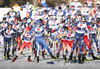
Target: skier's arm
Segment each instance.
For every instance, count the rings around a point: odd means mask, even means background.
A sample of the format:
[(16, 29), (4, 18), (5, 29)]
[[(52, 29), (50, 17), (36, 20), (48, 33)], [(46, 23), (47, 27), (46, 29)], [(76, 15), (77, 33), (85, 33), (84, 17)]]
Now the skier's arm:
[(32, 10), (34, 10), (35, 12), (36, 9), (31, 3)]

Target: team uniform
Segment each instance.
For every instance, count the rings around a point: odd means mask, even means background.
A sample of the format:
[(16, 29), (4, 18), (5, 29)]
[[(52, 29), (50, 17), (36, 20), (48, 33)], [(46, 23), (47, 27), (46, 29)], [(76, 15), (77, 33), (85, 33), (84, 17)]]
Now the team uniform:
[(84, 17), (85, 15), (86, 20), (89, 20), (89, 14), (90, 16), (89, 8), (87, 7), (88, 8), (84, 7), (83, 8), (81, 13)]
[[(75, 24), (77, 28), (75, 35), (73, 46), (71, 53), (71, 56), (70, 57), (72, 61), (72, 55), (75, 48), (77, 44), (77, 43), (79, 39), (79, 47), (80, 45), (79, 49), (80, 47), (79, 59), (78, 60), (80, 64), (82, 60), (84, 63), (84, 59), (81, 60), (81, 58), (83, 50), (82, 50), (84, 43), (84, 34), (86, 33), (86, 29), (87, 25), (86, 22), (82, 23), (80, 21), (76, 24)], [(83, 57), (82, 56), (82, 58), (83, 58)]]
[(12, 21), (14, 21), (16, 16), (17, 16), (17, 14), (14, 10), (13, 12), (9, 11), (8, 13), (10, 14), (11, 20)]
[(17, 31), (13, 29), (13, 28), (9, 30), (8, 28), (0, 32), (4, 35), (4, 56), (6, 59), (6, 51), (7, 53), (7, 58), (9, 59), (10, 58), (9, 55), (11, 44), (11, 38), (13, 33)]
[(75, 10), (77, 10), (77, 12), (82, 5), (80, 2), (73, 2), (72, 1), (71, 6), (75, 6)]
[(30, 18), (32, 15), (32, 11), (35, 10), (34, 6), (31, 4), (27, 5), (29, 4), (25, 4), (22, 8), (22, 9), (25, 8), (26, 8), (26, 12), (29, 12), (30, 14)]
[(52, 7), (48, 10), (48, 14), (54, 16), (58, 15), (57, 14), (57, 12), (58, 10)]
[(96, 44), (97, 50), (99, 50), (97, 37), (96, 34), (97, 28), (98, 30), (98, 25), (94, 23), (95, 24), (91, 23), (90, 23), (89, 27), (90, 25), (89, 32), (90, 30), (89, 35), (89, 37), (91, 42), (91, 46), (93, 43), (93, 39)]
[[(44, 26), (37, 27), (39, 26), (35, 26), (35, 28), (34, 26), (30, 33), (32, 33), (34, 31), (35, 36), (35, 40), (37, 48), (37, 62), (39, 62), (39, 55), (40, 47), (40, 43), (45, 47), (51, 56), (51, 57), (55, 58), (54, 57), (51, 53), (50, 49), (48, 48), (43, 36), (44, 33), (47, 34), (46, 30), (42, 27)], [(37, 20), (37, 23), (40, 24), (42, 22), (39, 20)]]

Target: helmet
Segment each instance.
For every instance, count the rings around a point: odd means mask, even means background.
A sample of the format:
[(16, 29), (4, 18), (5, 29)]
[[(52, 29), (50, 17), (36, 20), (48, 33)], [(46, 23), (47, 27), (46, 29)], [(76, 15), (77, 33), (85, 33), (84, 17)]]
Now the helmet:
[(67, 22), (71, 22), (71, 19), (68, 19)]
[(95, 19), (91, 19), (91, 22), (94, 23), (95, 21)]
[(51, 7), (51, 9), (54, 9), (54, 7)]
[(15, 22), (19, 20), (17, 19), (14, 20)]
[(27, 21), (27, 18), (26, 17), (22, 20)]
[(4, 16), (3, 21), (7, 19), (5, 18)]
[(8, 27), (11, 26), (12, 28), (12, 24), (9, 24)]
[(59, 7), (57, 8), (60, 10), (63, 8)]
[(74, 8), (76, 6), (72, 5), (71, 8)]
[(66, 26), (64, 26), (64, 30), (67, 29), (68, 31), (68, 27)]
[(37, 21), (36, 19), (36, 22), (39, 26), (42, 22), (39, 18)]
[(84, 21), (86, 20), (85, 17), (81, 17), (81, 20)]

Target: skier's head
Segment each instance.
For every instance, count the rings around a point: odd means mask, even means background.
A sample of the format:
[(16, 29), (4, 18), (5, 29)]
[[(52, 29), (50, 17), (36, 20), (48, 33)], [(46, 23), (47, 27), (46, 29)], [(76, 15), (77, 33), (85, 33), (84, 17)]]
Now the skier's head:
[(27, 22), (27, 18), (26, 17), (23, 19), (24, 23), (26, 23)]
[(84, 5), (84, 7), (87, 7), (87, 2), (85, 2)]
[(8, 27), (9, 30), (11, 30), (12, 26), (12, 24), (9, 24)]
[(31, 4), (30, 3), (30, 2), (31, 1), (27, 0), (27, 5)]
[(92, 24), (96, 23), (95, 22), (95, 19), (93, 17), (91, 20)]
[(81, 14), (78, 14), (78, 20), (81, 21), (81, 16), (82, 18)]
[(70, 24), (71, 23), (71, 19), (68, 19), (67, 22), (67, 24)]
[(14, 21), (17, 26), (18, 23), (18, 19), (15, 19)]
[(64, 2), (63, 0), (62, 5), (65, 6), (66, 4), (65, 0)]
[(47, 10), (44, 10), (44, 14), (47, 14)]
[(29, 16), (30, 18), (30, 13), (28, 11), (26, 14), (27, 19)]
[(72, 4), (71, 9), (74, 10), (75, 6), (73, 5)]
[(10, 14), (8, 12), (7, 14), (7, 18), (10, 18)]
[(60, 8), (59, 6), (58, 8), (61, 13), (62, 9), (61, 6)]
[(36, 21), (38, 28), (41, 24), (43, 22), (39, 19), (37, 20)]
[(66, 7), (67, 11), (69, 9), (69, 5), (67, 5)]
[(3, 22), (5, 23), (6, 22), (6, 18), (4, 16), (3, 18)]
[(14, 10), (13, 6), (12, 8), (11, 6), (11, 12), (15, 11)]
[(53, 18), (53, 16), (51, 15), (49, 15), (50, 20), (54, 19)]
[(29, 33), (31, 29), (29, 26), (26, 28), (26, 32)]
[(96, 7), (100, 6), (100, 2), (98, 0), (96, 5), (98, 6)]
[(21, 25), (23, 21), (21, 19), (19, 22), (20, 26)]
[(67, 31), (68, 29), (68, 27), (66, 26), (64, 26), (64, 30)]
[(55, 7), (51, 7), (52, 11), (54, 8)]
[(81, 20), (82, 23), (86, 22), (86, 20), (84, 16), (83, 17), (82, 15)]

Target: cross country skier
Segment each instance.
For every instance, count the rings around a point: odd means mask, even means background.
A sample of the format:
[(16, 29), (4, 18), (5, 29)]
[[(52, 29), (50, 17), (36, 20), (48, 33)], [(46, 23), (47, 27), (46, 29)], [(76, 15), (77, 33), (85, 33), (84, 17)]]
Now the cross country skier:
[(27, 1), (27, 3), (22, 7), (23, 8), (21, 9), (26, 8), (26, 12), (29, 12), (30, 14), (30, 18), (32, 15), (32, 11), (36, 9), (35, 8), (32, 4), (31, 5), (29, 0), (27, 0)]
[(81, 6), (82, 8), (82, 4), (79, 2), (77, 1), (79, 0), (73, 0), (75, 1), (71, 3), (71, 7), (72, 5), (75, 6), (75, 10), (78, 11)]
[(89, 37), (91, 42), (91, 46), (93, 43), (93, 39), (95, 43), (97, 48), (97, 52), (99, 55), (99, 49), (98, 40), (97, 39), (96, 32), (98, 29), (98, 25), (96, 24), (94, 19), (91, 19), (91, 22), (89, 26), (90, 26), (89, 30), (90, 32), (89, 33)]
[(29, 33), (31, 29), (29, 28), (31, 27), (27, 27), (25, 32), (21, 35), (21, 38), (25, 39), (24, 40), (23, 44), (22, 44), (21, 48), (18, 53), (14, 58), (12, 61), (13, 63), (16, 59), (17, 61), (17, 59), (20, 54), (24, 49), (26, 46), (28, 47), (29, 51), (28, 61), (31, 62), (32, 62), (31, 57), (32, 50), (31, 41), (32, 35)]
[(13, 43), (12, 54), (14, 57), (14, 52), (16, 51), (17, 47), (17, 39), (19, 26), (18, 19), (15, 19), (13, 25), (12, 26), (14, 30), (15, 28), (16, 32), (12, 34), (12, 41)]
[(63, 26), (65, 25), (62, 23), (60, 23), (58, 28), (57, 31), (58, 44), (57, 52), (57, 56), (55, 57), (59, 58), (59, 55), (63, 44), (62, 43), (63, 40), (62, 37), (64, 30)]
[(33, 27), (30, 33), (33, 33), (35, 36), (35, 40), (37, 48), (37, 63), (39, 63), (39, 57), (40, 47), (40, 43), (46, 48), (52, 58), (55, 58), (52, 54), (50, 50), (47, 46), (46, 42), (45, 42), (43, 34), (45, 33), (46, 35), (47, 33), (43, 26), (41, 26), (41, 23), (43, 23), (39, 20), (36, 21), (37, 25)]
[(86, 18), (82, 17), (81, 21), (80, 21), (75, 24), (76, 26), (76, 30), (77, 28), (75, 35), (73, 47), (71, 53), (70, 57), (69, 55), (71, 61), (72, 59), (72, 57), (73, 53), (78, 41), (79, 41), (79, 44), (80, 48), (79, 46), (80, 50), (80, 51), (78, 55), (78, 62), (80, 63), (84, 63), (84, 57), (82, 47), (83, 49), (84, 41), (84, 35), (86, 31), (87, 25), (85, 21), (85, 19)]
[(2, 30), (1, 33), (3, 34), (4, 38), (4, 58), (6, 58), (6, 55), (9, 60), (10, 58), (9, 54), (10, 52), (11, 42), (12, 34), (16, 32), (17, 31), (13, 29), (11, 23), (10, 25), (9, 23), (8, 28)]

